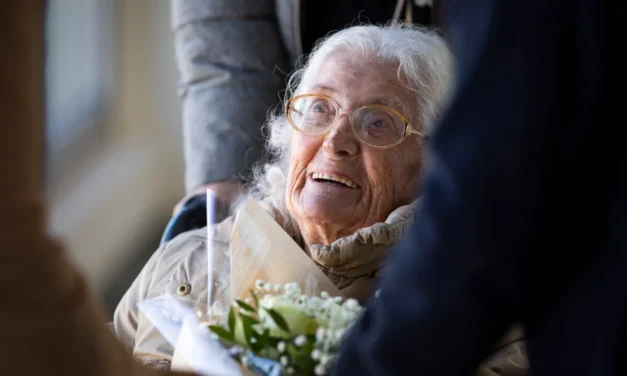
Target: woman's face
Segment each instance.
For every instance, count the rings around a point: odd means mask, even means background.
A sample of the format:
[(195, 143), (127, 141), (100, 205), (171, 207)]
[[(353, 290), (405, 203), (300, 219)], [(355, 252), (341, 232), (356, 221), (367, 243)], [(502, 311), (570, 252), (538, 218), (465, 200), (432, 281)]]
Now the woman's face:
[(399, 81), (397, 64), (376, 63), (345, 54), (334, 54), (327, 58), (315, 71), (305, 73), (303, 93), (323, 94), (335, 100), (342, 109), (340, 118), (329, 132), (321, 136), (313, 136), (294, 131), (292, 138), (290, 166), (286, 195), (287, 208), (290, 214), (296, 221), (307, 244), (329, 244), (341, 237), (352, 234), (359, 229), (384, 220), (394, 209), (411, 201), (414, 193), (416, 177), (421, 165), (420, 151), (416, 145), (416, 136), (410, 136), (397, 146), (390, 148), (376, 148), (360, 143), (352, 131), (349, 116), (355, 110), (367, 104), (383, 103), (401, 113), (413, 124), (417, 124), (415, 114), (407, 113), (405, 109), (412, 109), (411, 92)]

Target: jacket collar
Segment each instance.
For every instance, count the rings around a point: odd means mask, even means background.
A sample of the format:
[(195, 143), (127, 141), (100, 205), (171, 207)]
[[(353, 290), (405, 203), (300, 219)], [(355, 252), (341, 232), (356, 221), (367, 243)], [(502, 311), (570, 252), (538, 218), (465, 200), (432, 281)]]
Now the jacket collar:
[(328, 272), (346, 277), (353, 278), (373, 273), (379, 269), (384, 259), (388, 254), (393, 245), (398, 241), (412, 224), (419, 204), (419, 199), (410, 204), (399, 207), (390, 214), (385, 221), (361, 229), (349, 236), (341, 238), (328, 245), (312, 244), (309, 250), (311, 258), (324, 269)]
[[(336, 240), (331, 245), (314, 244), (309, 247), (309, 253), (312, 260), (321, 267), (324, 272), (334, 279), (348, 280), (367, 275), (372, 275), (380, 269), (385, 258), (391, 249), (400, 239), (412, 224), (420, 204), (420, 199), (416, 199), (410, 204), (401, 206), (390, 213), (385, 221), (360, 229), (353, 234)], [(269, 201), (263, 200), (260, 203), (265, 209), (302, 248), (304, 243), (295, 223), (290, 219), (285, 220), (284, 218)]]

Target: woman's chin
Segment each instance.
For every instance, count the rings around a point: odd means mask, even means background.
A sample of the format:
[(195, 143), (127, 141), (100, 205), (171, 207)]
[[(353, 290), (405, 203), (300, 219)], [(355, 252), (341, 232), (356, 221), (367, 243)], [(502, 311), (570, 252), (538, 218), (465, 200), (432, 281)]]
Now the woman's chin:
[(329, 223), (336, 223), (340, 224), (349, 222), (354, 219), (357, 214), (357, 207), (354, 203), (348, 202), (344, 199), (336, 197), (322, 196), (315, 197), (304, 197), (301, 201), (301, 211), (304, 217), (318, 224)]

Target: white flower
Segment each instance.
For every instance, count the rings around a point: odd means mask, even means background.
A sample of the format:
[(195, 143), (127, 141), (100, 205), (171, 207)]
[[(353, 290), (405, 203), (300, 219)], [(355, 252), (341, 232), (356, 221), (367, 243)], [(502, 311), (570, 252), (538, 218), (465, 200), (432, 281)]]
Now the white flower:
[(344, 303), (344, 307), (350, 310), (356, 310), (360, 308), (358, 301), (352, 298), (348, 298)]
[(255, 337), (251, 337), (250, 342), (252, 344), (253, 344), (257, 343), (257, 339)]
[(286, 370), (286, 371), (288, 375), (292, 375), (294, 373), (294, 369), (292, 367), (288, 367)]
[(283, 286), (284, 290), (284, 294), (289, 297), (294, 298), (298, 297), (299, 296), (301, 292), (300, 287), (297, 283), (291, 282), (293, 283), (288, 283)]
[(323, 365), (319, 364), (315, 367), (314, 371), (315, 375), (321, 376), (325, 375), (326, 371), (325, 367)]
[(327, 353), (322, 353), (319, 360), (320, 364), (321, 365), (326, 366), (333, 358), (334, 357)]
[(277, 350), (281, 353), (285, 352), (286, 346), (285, 342), (281, 341), (277, 344)]
[(306, 343), (306, 337), (302, 335), (299, 336), (294, 339), (294, 343), (298, 348)]
[(276, 297), (269, 295), (264, 295), (260, 302), (260, 306), (267, 309), (272, 309), (274, 308), (274, 304), (276, 300)]
[(311, 358), (314, 360), (319, 360), (321, 355), (321, 351), (318, 349), (314, 349), (311, 354)]
[(328, 299), (330, 296), (326, 291), (322, 291), (321, 294), (320, 294), (323, 299)]
[(345, 323), (353, 321), (356, 317), (356, 311), (346, 310), (348, 309), (343, 309), (341, 312), (341, 317), (343, 321)]
[(250, 304), (252, 304), (252, 299), (249, 297), (245, 299), (245, 303)]
[(264, 286), (265, 291), (269, 293), (273, 291), (273, 285), (270, 283), (266, 283)]
[(257, 280), (256, 279), (255, 284), (256, 289), (261, 289), (263, 288), (265, 283), (263, 283), (265, 282), (261, 280)]
[(283, 367), (286, 367), (287, 366), (289, 361), (288, 357), (284, 355), (280, 357), (280, 362)]
[(275, 284), (277, 285), (274, 285), (274, 292), (276, 293), (280, 293), (283, 288), (284, 287), (279, 284)]
[(318, 328), (316, 332), (316, 341), (319, 342), (325, 341), (324, 340), (326, 333), (324, 328)]

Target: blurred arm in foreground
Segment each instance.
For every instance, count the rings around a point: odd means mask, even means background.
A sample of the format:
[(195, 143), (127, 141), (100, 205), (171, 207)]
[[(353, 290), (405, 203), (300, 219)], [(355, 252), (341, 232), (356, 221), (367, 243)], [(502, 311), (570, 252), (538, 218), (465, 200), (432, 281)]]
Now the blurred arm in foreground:
[(91, 296), (84, 280), (69, 262), (60, 246), (46, 235), (42, 185), (43, 116), (44, 24), (45, 4), (43, 0), (30, 0), (19, 2), (2, 2), (0, 13), (6, 18), (0, 27), (0, 39), (7, 57), (0, 62), (0, 80), (3, 84), (0, 95), (0, 172), (3, 176), (0, 188), (0, 288), (4, 293), (0, 308), (0, 375), (117, 375), (155, 375), (159, 373), (145, 369), (133, 361), (130, 353), (126, 352), (107, 327), (104, 315)]
[(615, 46), (619, 45), (619, 17), (625, 14), (623, 4), (605, 1), (535, 2), (476, 0), (449, 2), (449, 30), (457, 65), (457, 92), (450, 109), (432, 141), (432, 166), (426, 178), (422, 208), (410, 234), (393, 253), (381, 286), (380, 297), (348, 336), (337, 364), (336, 375), (470, 375), (510, 325), (520, 320), (525, 326), (531, 363), (530, 373), (534, 375), (625, 375), (627, 358), (627, 234), (627, 130), (609, 119), (623, 111), (614, 94), (619, 82), (613, 75), (625, 65)]

